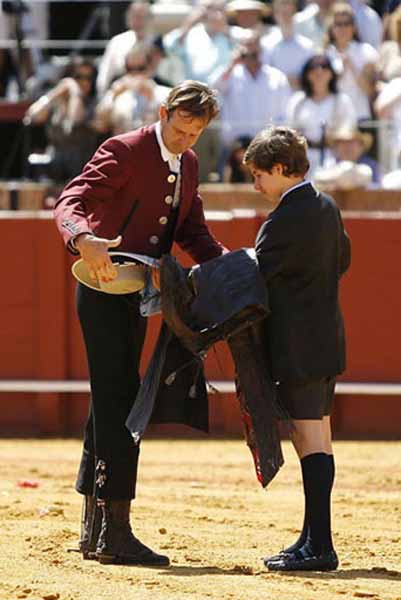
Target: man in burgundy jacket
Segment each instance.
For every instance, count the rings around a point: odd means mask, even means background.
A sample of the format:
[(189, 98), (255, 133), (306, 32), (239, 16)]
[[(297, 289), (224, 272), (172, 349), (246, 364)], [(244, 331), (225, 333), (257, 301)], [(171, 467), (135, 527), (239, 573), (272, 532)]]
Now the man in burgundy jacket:
[[(160, 112), (160, 121), (154, 125), (108, 139), (101, 145), (80, 175), (67, 184), (56, 205), (55, 216), (58, 228), (69, 250), (83, 258), (93, 279), (109, 282), (117, 275), (108, 252), (109, 248), (145, 254), (156, 258), (169, 251), (174, 240), (199, 263), (220, 255), (224, 249), (213, 237), (207, 227), (198, 190), (198, 167), (196, 155), (190, 149), (218, 111), (215, 95), (206, 85), (193, 81), (186, 81), (172, 89)], [(112, 295), (77, 284), (77, 306), (88, 358), (92, 394), (90, 415), (86, 426), (83, 453), (76, 486), (77, 491), (85, 496), (83, 524), (79, 549), (85, 558), (93, 558), (105, 563), (156, 565), (169, 565), (168, 557), (157, 554), (142, 544), (133, 534), (129, 522), (130, 504), (135, 495), (139, 448), (133, 442), (125, 422), (136, 396), (139, 384), (138, 368), (145, 335), (146, 322), (139, 312), (139, 294)]]

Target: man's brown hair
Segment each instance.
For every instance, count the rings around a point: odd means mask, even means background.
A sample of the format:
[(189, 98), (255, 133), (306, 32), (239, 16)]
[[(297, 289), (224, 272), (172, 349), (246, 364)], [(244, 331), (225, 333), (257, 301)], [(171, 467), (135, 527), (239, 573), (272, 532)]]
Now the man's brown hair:
[(203, 83), (193, 80), (186, 80), (173, 88), (170, 92), (167, 98), (163, 103), (169, 114), (177, 110), (183, 111), (190, 114), (192, 117), (204, 119), (209, 122), (219, 114), (219, 107), (216, 92)]
[(281, 164), (283, 167), (283, 175), (287, 177), (294, 176), (304, 176), (308, 170), (310, 165), (307, 156), (307, 143), (305, 137), (301, 135), (295, 130), (285, 126), (273, 126), (260, 132), (251, 142), (244, 155), (244, 163), (248, 165), (251, 164), (256, 168), (270, 173), (274, 165)]

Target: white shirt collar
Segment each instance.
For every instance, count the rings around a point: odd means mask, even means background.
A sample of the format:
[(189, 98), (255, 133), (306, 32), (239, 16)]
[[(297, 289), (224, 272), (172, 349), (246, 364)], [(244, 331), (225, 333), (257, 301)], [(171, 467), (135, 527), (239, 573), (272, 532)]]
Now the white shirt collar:
[(280, 201), (289, 193), (296, 189), (306, 185), (312, 185), (311, 181), (309, 180), (305, 180), (301, 182), (297, 184), (296, 184), (285, 191), (280, 198)]
[(175, 172), (179, 172), (180, 168), (180, 163), (182, 154), (174, 154), (170, 152), (164, 143), (161, 132), (161, 123), (162, 122), (158, 121), (155, 126), (155, 130), (157, 139), (160, 149), (162, 158), (164, 161), (169, 163), (169, 168)]

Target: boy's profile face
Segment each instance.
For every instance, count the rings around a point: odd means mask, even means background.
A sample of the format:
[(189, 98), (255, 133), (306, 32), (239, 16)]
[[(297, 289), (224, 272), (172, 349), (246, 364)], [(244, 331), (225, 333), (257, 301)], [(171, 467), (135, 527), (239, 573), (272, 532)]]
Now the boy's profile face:
[(259, 169), (252, 162), (249, 167), (254, 178), (254, 187), (256, 191), (258, 191), (269, 198), (274, 198), (280, 195), (283, 184), (283, 169), (281, 164), (273, 165), (271, 172)]

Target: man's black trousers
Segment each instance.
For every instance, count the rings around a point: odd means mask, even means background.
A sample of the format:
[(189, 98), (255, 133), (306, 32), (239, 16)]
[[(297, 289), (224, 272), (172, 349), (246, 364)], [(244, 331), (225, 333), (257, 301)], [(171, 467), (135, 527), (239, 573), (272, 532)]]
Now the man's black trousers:
[(125, 422), (135, 400), (140, 383), (139, 364), (146, 331), (146, 319), (140, 316), (139, 309), (140, 297), (138, 293), (125, 295), (112, 295), (90, 289), (78, 283), (77, 292), (77, 308), (87, 352), (91, 386), (91, 401), (89, 417), (85, 429), (83, 452), (76, 485), (77, 491), (88, 496), (94, 494), (103, 499), (130, 499), (135, 497), (135, 492), (139, 452), (139, 447), (134, 444)]

